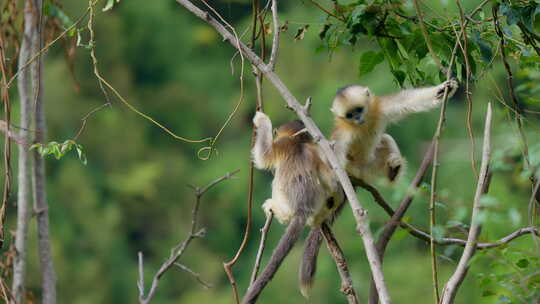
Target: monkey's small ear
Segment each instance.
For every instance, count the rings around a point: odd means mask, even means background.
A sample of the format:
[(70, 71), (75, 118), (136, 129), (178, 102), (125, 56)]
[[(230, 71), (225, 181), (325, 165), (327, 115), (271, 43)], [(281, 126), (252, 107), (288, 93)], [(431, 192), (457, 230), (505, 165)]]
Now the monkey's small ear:
[(277, 129), (274, 128), (272, 132), (273, 136), (275, 137), (277, 134)]

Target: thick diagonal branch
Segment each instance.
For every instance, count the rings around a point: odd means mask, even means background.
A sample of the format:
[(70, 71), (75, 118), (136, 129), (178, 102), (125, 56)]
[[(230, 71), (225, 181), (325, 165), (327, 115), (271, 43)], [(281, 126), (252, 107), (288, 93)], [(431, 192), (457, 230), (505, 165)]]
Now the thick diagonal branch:
[(319, 145), (325, 157), (341, 184), (347, 197), (357, 224), (357, 232), (361, 235), (370, 266), (373, 277), (375, 281), (380, 299), (383, 304), (390, 303), (390, 299), (382, 271), (380, 260), (375, 247), (372, 234), (369, 228), (369, 220), (367, 216), (367, 212), (362, 208), (355, 191), (345, 171), (339, 162), (330, 144), (302, 106), (292, 94), (278, 76), (251, 50), (245, 45), (239, 41), (220, 23), (207, 12), (203, 11), (187, 0), (175, 0), (195, 15), (209, 24), (223, 36), (224, 40), (229, 42), (233, 46), (243, 53), (246, 58), (259, 69), (274, 86), (278, 91), (289, 107), (294, 110), (309, 132)]

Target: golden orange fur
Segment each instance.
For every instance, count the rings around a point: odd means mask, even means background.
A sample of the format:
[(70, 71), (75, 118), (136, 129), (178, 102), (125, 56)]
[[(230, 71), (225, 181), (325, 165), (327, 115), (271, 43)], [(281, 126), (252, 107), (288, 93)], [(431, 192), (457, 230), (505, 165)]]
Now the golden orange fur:
[(384, 133), (387, 124), (398, 120), (410, 113), (426, 111), (435, 107), (440, 104), (444, 91), (448, 89), (450, 97), (454, 94), (458, 86), (456, 81), (451, 80), (433, 87), (404, 90), (397, 94), (379, 97), (373, 95), (367, 87), (352, 85), (338, 90), (331, 109), (335, 117), (335, 124), (332, 137), (336, 144), (336, 151), (339, 158), (349, 175), (370, 182), (377, 176), (386, 175), (390, 181), (394, 181), (403, 171), (406, 164), (394, 139), (389, 135)]

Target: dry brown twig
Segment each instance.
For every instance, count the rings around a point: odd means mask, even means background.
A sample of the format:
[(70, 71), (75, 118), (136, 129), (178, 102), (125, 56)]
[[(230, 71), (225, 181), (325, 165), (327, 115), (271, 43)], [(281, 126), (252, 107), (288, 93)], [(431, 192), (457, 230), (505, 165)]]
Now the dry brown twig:
[(11, 161), (11, 142), (9, 139), (10, 130), (11, 108), (10, 99), (7, 81), (8, 73), (8, 68), (6, 65), (5, 44), (3, 39), (3, 35), (0, 35), (0, 71), (2, 86), (0, 91), (0, 95), (4, 108), (4, 119), (6, 123), (6, 132), (4, 132), (4, 151), (3, 155), (4, 177), (2, 203), (0, 207), (0, 248), (2, 248), (5, 240), (4, 237), (4, 227), (8, 202), (11, 191), (11, 169), (10, 165)]
[(354, 289), (352, 280), (345, 257), (330, 228), (327, 223), (322, 223), (321, 228), (322, 233), (324, 237), (328, 248), (330, 253), (336, 264), (338, 272), (340, 276), (341, 280), (341, 291), (346, 297), (349, 304), (358, 304), (359, 302), (355, 289)]
[[(251, 230), (253, 202), (254, 176), (254, 164), (250, 158), (249, 163), (248, 196), (247, 203), (247, 219), (244, 233), (242, 241), (234, 256), (230, 261), (223, 264), (224, 270), (229, 280), (233, 293), (236, 304), (240, 302), (236, 280), (232, 271), (232, 267), (236, 264), (247, 245)], [(251, 45), (254, 49), (257, 38), (257, 22), (260, 21), (261, 31), (261, 56), (264, 61), (265, 54), (265, 41), (264, 20), (261, 20), (258, 1), (253, 1), (253, 21), (252, 30)], [(263, 107), (263, 97), (262, 92), (263, 74), (258, 70), (256, 66), (252, 65), (253, 72), (255, 80), (257, 101), (256, 106), (256, 111), (262, 111)], [(274, 39), (272, 49), (272, 59), (274, 66), (277, 59), (277, 47), (279, 31), (274, 33)], [(240, 41), (233, 27), (229, 24), (225, 22), (223, 18), (205, 2), (204, 2), (235, 34), (237, 45)], [(253, 126), (252, 130), (250, 147), (254, 147), (256, 131)], [(273, 15), (277, 15), (277, 3), (272, 2), (272, 11)], [(244, 58), (242, 52), (238, 51), (242, 60), (242, 66)], [(243, 90), (242, 84), (240, 89)]]
[(154, 276), (152, 282), (150, 289), (145, 297), (144, 279), (143, 252), (138, 252), (139, 268), (139, 277), (137, 282), (137, 286), (139, 291), (139, 303), (144, 304), (150, 303), (157, 289), (159, 281), (164, 274), (173, 266), (176, 266), (194, 276), (203, 286), (208, 287), (209, 285), (200, 280), (200, 276), (183, 265), (178, 263), (178, 262), (193, 239), (204, 237), (206, 232), (204, 228), (199, 229), (198, 224), (198, 214), (202, 196), (213, 187), (221, 182), (232, 178), (232, 177), (241, 170), (238, 170), (228, 173), (205, 186), (201, 188), (199, 187), (190, 186), (195, 191), (196, 201), (192, 211), (190, 230), (186, 239), (173, 248), (169, 257), (161, 266)]
[(256, 280), (260, 266), (265, 247), (265, 243), (269, 229), (273, 219), (273, 214), (270, 210), (270, 215), (266, 217), (266, 220), (264, 225), (261, 229), (261, 239), (259, 244), (259, 248), (257, 253), (250, 281), (250, 286)]
[(331, 168), (343, 187), (353, 213), (357, 225), (356, 230), (361, 235), (365, 250), (382, 304), (390, 303), (390, 297), (387, 289), (378, 255), (375, 248), (372, 234), (369, 227), (369, 220), (367, 216), (367, 212), (363, 209), (357, 197), (354, 189), (345, 171), (340, 164), (335, 154), (328, 141), (303, 107), (292, 94), (277, 75), (252, 51), (245, 45), (234, 40), (234, 36), (220, 23), (207, 12), (200, 9), (188, 0), (175, 0), (181, 5), (201, 19), (209, 24), (227, 41), (234, 47), (240, 50), (252, 64), (256, 65), (259, 70), (264, 73), (266, 77), (275, 87), (286, 102), (289, 107), (293, 109), (305, 125), (331, 166)]
[(475, 175), (478, 176), (478, 173), (476, 167), (474, 134), (472, 126), (472, 113), (473, 107), (472, 94), (469, 88), (472, 72), (469, 60), (468, 51), (468, 39), (466, 29), (467, 25), (466, 21), (471, 22), (472, 18), (466, 18), (460, 0), (455, 0), (460, 14), (460, 20), (461, 34), (456, 37), (458, 43), (463, 36), (463, 44), (459, 43), (463, 56), (465, 63), (466, 68), (466, 72), (465, 93), (467, 101), (467, 129), (471, 144), (470, 149), (470, 153), (472, 169)]

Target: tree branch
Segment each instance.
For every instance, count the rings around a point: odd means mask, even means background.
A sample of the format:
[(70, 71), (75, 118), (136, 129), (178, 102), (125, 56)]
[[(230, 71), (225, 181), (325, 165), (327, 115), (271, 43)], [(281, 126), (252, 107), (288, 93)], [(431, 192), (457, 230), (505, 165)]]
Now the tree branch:
[(236, 170), (226, 174), (210, 183), (202, 188), (189, 186), (195, 190), (196, 201), (192, 211), (190, 230), (185, 240), (173, 248), (169, 257), (161, 266), (154, 276), (152, 282), (150, 289), (145, 297), (144, 282), (143, 256), (142, 252), (138, 252), (139, 262), (139, 277), (137, 283), (139, 291), (139, 303), (144, 304), (150, 303), (157, 289), (160, 278), (174, 265), (176, 265), (178, 261), (194, 238), (204, 237), (206, 231), (204, 228), (200, 229), (198, 227), (198, 214), (202, 196), (213, 187), (224, 180), (230, 179), (240, 170)]
[(420, 28), (425, 41), (428, 48), (428, 50), (432, 58), (437, 65), (439, 67), (440, 71), (444, 71), (444, 68), (440, 60), (434, 51), (423, 20), (423, 16), (419, 6), (418, 0), (413, 0), (413, 2), (417, 15), (419, 23)]
[(258, 251), (256, 256), (256, 260), (253, 269), (250, 281), (250, 287), (256, 279), (257, 277), (265, 247), (265, 244), (268, 232), (273, 219), (273, 214), (270, 210), (270, 215), (266, 217), (266, 220), (264, 225), (261, 230), (261, 238)]
[(277, 9), (277, 0), (271, 0), (272, 2), (271, 9), (272, 13), (273, 27), (273, 36), (271, 53), (268, 65), (269, 65), (270, 70), (275, 71), (275, 67), (279, 50), (280, 27)]
[[(413, 200), (414, 194), (416, 190), (420, 185), (433, 159), (434, 153), (435, 142), (433, 141), (425, 154), (422, 162), (409, 188), (408, 194), (401, 202), (395, 213), (385, 226), (377, 241), (376, 248), (382, 262), (384, 257), (384, 253), (387, 245)], [(376, 288), (372, 280), (369, 301), (370, 304), (376, 304), (378, 300)]]
[(281, 80), (257, 55), (241, 42), (235, 40), (233, 35), (221, 24), (207, 12), (203, 11), (187, 0), (175, 0), (180, 4), (198, 17), (205, 21), (213, 27), (234, 47), (244, 54), (249, 61), (258, 67), (276, 88), (288, 105), (294, 110), (305, 125), (308, 131), (319, 145), (330, 166), (340, 182), (348, 199), (354, 215), (357, 225), (356, 230), (362, 237), (366, 253), (382, 304), (390, 303), (390, 298), (383, 275), (380, 260), (375, 248), (372, 234), (369, 228), (369, 222), (366, 211), (362, 208), (350, 181), (345, 171), (341, 166), (337, 158), (328, 141), (310, 117), (306, 115), (303, 107), (286, 87)]
[[(536, 236), (540, 236), (540, 231), (531, 225), (530, 227), (522, 228), (515, 231), (504, 237), (503, 237), (496, 241), (492, 242), (477, 243), (476, 248), (479, 250), (487, 249), (501, 246), (507, 244), (517, 238), (524, 235), (531, 234)], [(376, 188), (359, 180), (354, 180), (353, 183), (369, 191), (374, 198), (375, 202), (381, 206), (385, 212), (393, 218), (396, 213)], [(411, 235), (419, 239), (429, 243), (432, 239), (430, 234), (418, 228), (411, 224), (400, 221), (398, 223), (400, 227), (404, 229)], [(434, 238), (433, 242), (438, 245), (456, 245), (464, 247), (466, 244), (466, 240), (455, 238)], [(391, 223), (392, 219), (387, 224), (387, 225)]]
[(492, 114), (491, 103), (488, 103), (484, 133), (484, 137), (482, 158), (480, 174), (473, 203), (473, 208), (471, 220), (471, 225), (468, 236), (466, 245), (457, 267), (453, 275), (451, 276), (444, 289), (441, 302), (443, 304), (448, 304), (453, 303), (456, 293), (467, 273), (469, 266), (469, 262), (475, 252), (477, 242), (481, 229), (481, 222), (479, 218), (482, 207), (480, 201), (484, 190), (486, 189), (485, 184), (487, 181), (491, 151), (491, 143), (490, 139), (491, 133), (491, 126)]
[(358, 298), (353, 286), (352, 280), (345, 257), (330, 228), (325, 222), (321, 226), (321, 230), (324, 237), (326, 241), (327, 246), (336, 264), (338, 272), (341, 278), (341, 291), (347, 298), (348, 304), (359, 304)]

